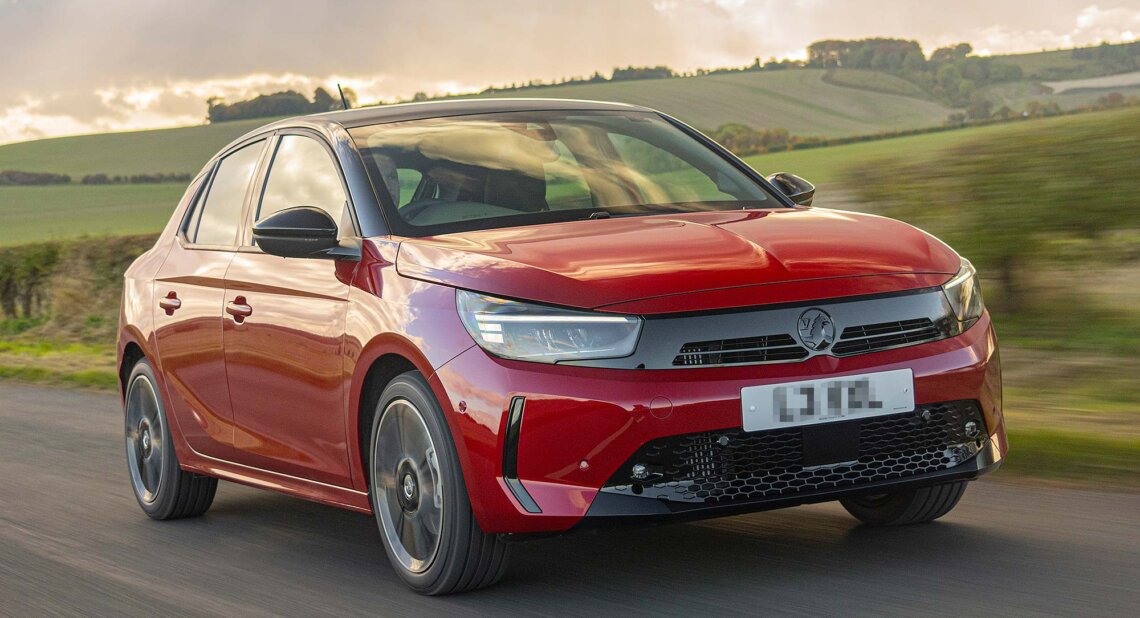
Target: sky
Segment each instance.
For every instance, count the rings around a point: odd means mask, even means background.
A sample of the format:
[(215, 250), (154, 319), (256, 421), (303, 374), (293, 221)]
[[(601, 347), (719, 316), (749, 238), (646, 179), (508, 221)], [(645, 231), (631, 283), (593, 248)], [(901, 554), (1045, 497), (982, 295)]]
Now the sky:
[(318, 86), (334, 87), (337, 82), (355, 89), (362, 102), (408, 98), (417, 91), (433, 94), (476, 91), (493, 84), (607, 73), (615, 66), (664, 64), (678, 70), (751, 64), (755, 58), (803, 58), (810, 42), (828, 38), (898, 37), (918, 40), (928, 53), (937, 47), (966, 40), (980, 53), (996, 54), (1135, 40), (1140, 36), (1140, 0), (958, 0), (942, 3), (913, 0), (427, 0), (254, 1), (236, 0), (0, 0), (0, 143), (71, 134), (203, 124), (207, 98), (220, 95), (230, 101), (291, 88), (309, 94)]

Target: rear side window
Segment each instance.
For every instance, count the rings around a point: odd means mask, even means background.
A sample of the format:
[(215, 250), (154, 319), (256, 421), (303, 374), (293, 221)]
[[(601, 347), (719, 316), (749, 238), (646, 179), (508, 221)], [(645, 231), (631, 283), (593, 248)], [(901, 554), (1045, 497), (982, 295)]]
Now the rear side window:
[(284, 135), (280, 140), (272, 163), (256, 220), (260, 220), (284, 209), (301, 206), (320, 208), (330, 215), (337, 224), (341, 234), (350, 236), (355, 232), (346, 206), (347, 198), (339, 171), (331, 156), (321, 143), (311, 138), (298, 135)]
[(264, 144), (264, 140), (244, 147), (225, 157), (220, 163), (205, 197), (199, 204), (187, 230), (187, 236), (191, 242), (197, 244), (231, 246), (235, 244), (240, 226), (243, 203), (249, 184), (256, 169)]

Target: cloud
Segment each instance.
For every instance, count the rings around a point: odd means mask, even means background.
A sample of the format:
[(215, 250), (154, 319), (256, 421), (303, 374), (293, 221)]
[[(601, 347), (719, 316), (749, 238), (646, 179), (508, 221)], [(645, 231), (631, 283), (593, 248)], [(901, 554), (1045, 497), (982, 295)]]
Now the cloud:
[(584, 75), (624, 65), (666, 64), (679, 69), (750, 64), (756, 57), (802, 57), (804, 47), (816, 39), (893, 36), (918, 39), (927, 49), (964, 40), (997, 54), (1132, 39), (1140, 29), (1140, 8), (1135, 0), (1095, 5), (1086, 0), (961, 0), (948, 6), (895, 0), (522, 0), (312, 1), (154, 0), (150, 2), (58, 0), (0, 2), (0, 142), (71, 133), (175, 125), (203, 121), (208, 96), (232, 99), (290, 88), (309, 94), (318, 86), (332, 87), (337, 81), (356, 90), (363, 101), (404, 98), (419, 90), (432, 94), (476, 90), (486, 85)]

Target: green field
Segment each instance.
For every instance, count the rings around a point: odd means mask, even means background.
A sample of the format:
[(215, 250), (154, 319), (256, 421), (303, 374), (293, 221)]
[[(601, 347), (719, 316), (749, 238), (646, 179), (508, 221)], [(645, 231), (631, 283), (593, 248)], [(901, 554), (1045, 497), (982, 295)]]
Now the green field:
[[(156, 232), (164, 225), (185, 187), (174, 184), (136, 185), (17, 187), (0, 187), (0, 246), (85, 235), (128, 234)], [(843, 169), (852, 163), (900, 155), (917, 158), (935, 153), (940, 149), (986, 135), (1000, 135), (1027, 126), (1039, 127), (1043, 131), (1068, 123), (1079, 123), (1099, 114), (1040, 119), (822, 148), (772, 153), (745, 158), (748, 163), (764, 174), (786, 171), (802, 176), (819, 185), (826, 185), (818, 200), (819, 205), (828, 206), (827, 185), (833, 185), (840, 180)]]
[[(818, 135), (832, 137), (881, 132), (885, 130), (926, 127), (941, 124), (952, 110), (937, 103), (901, 93), (916, 94), (916, 88), (900, 78), (870, 71), (838, 71), (826, 82), (823, 69), (732, 73), (694, 77), (545, 87), (486, 95), (493, 97), (561, 98), (616, 101), (647, 106), (665, 112), (701, 129), (713, 129), (724, 123), (738, 122), (757, 127), (787, 128), (793, 135)], [(847, 87), (830, 83), (839, 79), (849, 84), (861, 84), (867, 87)]]
[(1004, 63), (1015, 64), (1021, 67), (1025, 80), (1048, 81), (1062, 79), (1078, 79), (1102, 76), (1106, 74), (1104, 68), (1095, 61), (1074, 59), (1072, 55), (1072, 50), (1065, 49), (1021, 54), (994, 56)]
[(0, 146), (0, 170), (17, 170), (31, 172), (50, 172), (70, 175), (76, 183), (86, 174), (126, 175), (148, 173), (197, 173), (209, 158), (231, 141), (249, 131), (275, 120), (267, 118), (170, 129), (111, 133), (47, 139)]
[(95, 186), (73, 185), (34, 187), (0, 187), (0, 245), (10, 245), (80, 236), (125, 235), (159, 231), (165, 225), (186, 187), (178, 184), (161, 184), (157, 185), (111, 185)]

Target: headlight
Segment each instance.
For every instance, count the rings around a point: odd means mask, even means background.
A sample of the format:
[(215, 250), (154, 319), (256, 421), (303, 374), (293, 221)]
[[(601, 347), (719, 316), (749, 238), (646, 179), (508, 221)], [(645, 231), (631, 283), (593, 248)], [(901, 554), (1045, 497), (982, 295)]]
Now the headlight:
[(981, 316), (984, 310), (984, 303), (980, 286), (975, 269), (968, 259), (962, 258), (961, 268), (954, 278), (942, 286), (958, 325), (957, 332), (963, 332), (975, 323)]
[(475, 341), (485, 350), (498, 356), (520, 360), (550, 363), (567, 360), (579, 360), (624, 357), (633, 353), (641, 330), (642, 321), (639, 317), (611, 315), (535, 305), (486, 296), (462, 290), (457, 290), (457, 307), (463, 323)]

